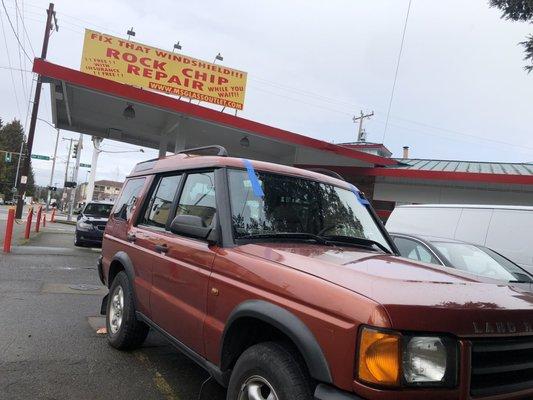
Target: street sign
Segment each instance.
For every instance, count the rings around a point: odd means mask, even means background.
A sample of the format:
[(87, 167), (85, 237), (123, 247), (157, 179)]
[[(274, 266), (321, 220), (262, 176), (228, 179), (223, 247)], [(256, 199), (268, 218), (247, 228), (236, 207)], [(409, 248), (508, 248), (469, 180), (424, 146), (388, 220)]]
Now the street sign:
[(52, 158), (49, 156), (35, 154), (31, 154), (31, 158), (35, 159), (44, 160), (49, 160)]
[(64, 183), (64, 187), (67, 188), (75, 188), (77, 185), (78, 184), (74, 181), (65, 181)]
[(80, 163), (79, 166), (82, 167), (87, 168), (91, 168), (91, 164)]
[(27, 182), (27, 176), (21, 176), (20, 181), (21, 184), (26, 184)]

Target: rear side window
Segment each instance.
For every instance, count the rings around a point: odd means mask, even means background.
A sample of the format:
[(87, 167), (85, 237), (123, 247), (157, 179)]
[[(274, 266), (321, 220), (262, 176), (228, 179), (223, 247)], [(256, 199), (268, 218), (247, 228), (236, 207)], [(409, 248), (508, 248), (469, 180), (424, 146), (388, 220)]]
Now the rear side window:
[(188, 175), (180, 198), (176, 215), (193, 215), (201, 217), (205, 227), (211, 225), (216, 211), (215, 193), (214, 180), (214, 172), (193, 173)]
[(135, 203), (144, 184), (145, 178), (143, 177), (141, 178), (131, 179), (127, 181), (123, 188), (122, 192), (115, 205), (113, 214), (114, 218), (118, 219), (129, 220)]
[(159, 181), (151, 197), (143, 217), (140, 222), (141, 224), (151, 226), (162, 228), (165, 227), (171, 211), (173, 201), (181, 180), (181, 175), (175, 175), (171, 176), (163, 176)]

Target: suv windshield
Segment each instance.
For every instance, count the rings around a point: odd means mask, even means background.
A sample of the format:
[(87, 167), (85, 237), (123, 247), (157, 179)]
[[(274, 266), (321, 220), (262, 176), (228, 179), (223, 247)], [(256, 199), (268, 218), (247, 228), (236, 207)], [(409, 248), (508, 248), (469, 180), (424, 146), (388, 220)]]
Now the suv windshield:
[(106, 218), (109, 217), (111, 211), (114, 205), (110, 204), (90, 203), (88, 203), (83, 212), (86, 215), (90, 215), (90, 216)]
[(312, 235), (325, 238), (329, 240), (371, 247), (373, 241), (380, 249), (390, 251), (390, 247), (368, 210), (360, 201), (354, 192), (332, 185), (301, 178), (262, 172), (256, 172), (258, 182), (252, 182), (246, 170), (229, 170), (230, 198), (233, 228), (235, 238), (267, 237), (271, 235), (277, 235), (285, 241), (310, 239)]

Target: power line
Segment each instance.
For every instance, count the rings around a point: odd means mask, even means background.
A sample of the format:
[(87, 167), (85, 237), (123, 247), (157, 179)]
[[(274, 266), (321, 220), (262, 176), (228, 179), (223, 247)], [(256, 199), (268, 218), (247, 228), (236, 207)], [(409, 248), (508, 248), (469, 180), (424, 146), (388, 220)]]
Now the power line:
[(32, 45), (31, 40), (27, 31), (26, 26), (24, 20), (24, 14), (19, 11), (18, 5), (16, 0), (14, 0), (15, 4), (16, 7), (19, 12), (19, 15), (21, 15), (21, 20), (24, 33), (26, 37), (31, 50), (35, 58), (35, 52)]
[(11, 79), (12, 81), (15, 99), (19, 116), (19, 117), (23, 117), (22, 116), (20, 109), (15, 81), (13, 74), (13, 70), (10, 57), (8, 44), (7, 43), (7, 37), (5, 31), (2, 15), (0, 13), (0, 20), (3, 34), (4, 38), (4, 42), (6, 50), (6, 54), (7, 56)]
[(2, 4), (4, 10), (10, 26), (20, 47), (30, 62), (32, 62), (32, 60), (31, 58), (26, 51), (20, 40), (19, 36), (18, 36), (12, 23), (8, 12), (7, 11), (4, 1), (5, 0), (1, 0)]
[(411, 7), (412, 0), (409, 0), (405, 21), (403, 29), (401, 42), (400, 49), (398, 56), (396, 67), (393, 84), (389, 101), (387, 114), (386, 121), (384, 129), (382, 143), (384, 142), (387, 131), (389, 121), (390, 113), (395, 91), (399, 69), (404, 43), (406, 31), (407, 26)]
[(25, 69), (21, 68), (17, 68), (8, 66), (0, 66), (0, 69), (10, 70), (15, 71), (19, 71), (27, 73), (32, 73), (32, 71), (30, 70)]

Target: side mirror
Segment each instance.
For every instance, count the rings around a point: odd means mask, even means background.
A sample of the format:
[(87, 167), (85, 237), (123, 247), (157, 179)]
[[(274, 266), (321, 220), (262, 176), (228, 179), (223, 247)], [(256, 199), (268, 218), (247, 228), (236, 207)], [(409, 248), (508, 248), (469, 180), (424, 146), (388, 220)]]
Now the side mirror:
[(80, 220), (82, 218), (82, 214), (78, 214), (77, 216), (77, 220)]
[(205, 225), (201, 217), (194, 215), (177, 215), (170, 224), (170, 231), (173, 233), (190, 237), (206, 240), (213, 243), (217, 241), (216, 229), (214, 229)]

